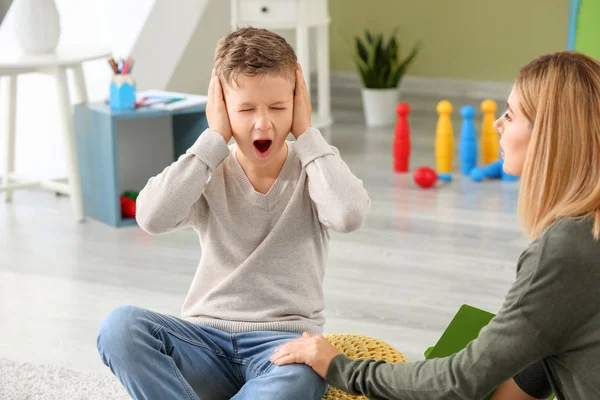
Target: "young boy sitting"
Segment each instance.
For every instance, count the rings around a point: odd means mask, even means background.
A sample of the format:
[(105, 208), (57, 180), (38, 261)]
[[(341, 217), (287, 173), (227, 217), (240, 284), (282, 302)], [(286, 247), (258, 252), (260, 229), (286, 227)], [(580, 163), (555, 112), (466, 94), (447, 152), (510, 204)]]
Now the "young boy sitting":
[[(209, 127), (184, 155), (158, 175), (150, 179), (138, 198), (137, 219), (140, 226), (149, 233), (156, 234), (192, 226), (198, 232), (202, 250), (202, 257), (183, 306), (182, 319), (131, 306), (117, 307), (103, 322), (98, 335), (98, 349), (103, 361), (119, 379), (133, 399), (321, 399), (327, 385), (309, 366), (296, 364), (279, 367), (268, 361), (274, 350), (305, 332), (321, 334), (324, 322), (323, 279), (329, 239), (328, 229), (345, 232), (357, 229), (364, 220), (370, 201), (361, 181), (353, 175), (334, 147), (329, 146), (317, 129), (311, 127), (311, 106), (305, 82), (293, 50), (281, 36), (263, 29), (242, 28), (221, 39), (217, 47), (206, 112)], [(285, 141), (290, 131), (297, 141)], [(232, 136), (236, 143), (227, 147)]]

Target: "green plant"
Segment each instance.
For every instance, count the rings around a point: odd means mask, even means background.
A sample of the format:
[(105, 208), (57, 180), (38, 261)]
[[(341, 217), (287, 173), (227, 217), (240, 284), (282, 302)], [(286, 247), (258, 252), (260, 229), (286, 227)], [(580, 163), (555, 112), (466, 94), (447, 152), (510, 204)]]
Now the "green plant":
[(418, 52), (419, 46), (415, 45), (407, 57), (401, 60), (401, 55), (400, 46), (396, 38), (396, 29), (390, 36), (386, 44), (382, 34), (374, 36), (366, 29), (364, 38), (355, 37), (355, 48), (354, 59), (360, 73), (363, 84), (365, 88), (393, 88), (397, 87), (410, 64), (411, 64)]

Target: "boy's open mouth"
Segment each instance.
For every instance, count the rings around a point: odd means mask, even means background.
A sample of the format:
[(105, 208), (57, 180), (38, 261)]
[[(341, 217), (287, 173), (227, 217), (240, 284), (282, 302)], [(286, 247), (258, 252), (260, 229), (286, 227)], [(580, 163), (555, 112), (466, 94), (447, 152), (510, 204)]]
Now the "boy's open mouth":
[(254, 145), (256, 149), (260, 154), (264, 154), (268, 152), (272, 143), (272, 140), (254, 140)]

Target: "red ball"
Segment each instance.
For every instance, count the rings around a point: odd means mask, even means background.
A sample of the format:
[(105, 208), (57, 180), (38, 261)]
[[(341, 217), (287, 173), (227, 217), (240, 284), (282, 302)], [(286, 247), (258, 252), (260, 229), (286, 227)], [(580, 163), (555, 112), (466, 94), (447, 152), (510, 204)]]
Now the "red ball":
[(428, 167), (421, 167), (416, 169), (413, 175), (413, 178), (416, 184), (423, 188), (429, 188), (433, 186), (436, 182), (438, 178), (437, 173), (432, 168)]
[(136, 202), (130, 198), (122, 195), (121, 197), (120, 195), (121, 214), (123, 218), (135, 218), (136, 214)]

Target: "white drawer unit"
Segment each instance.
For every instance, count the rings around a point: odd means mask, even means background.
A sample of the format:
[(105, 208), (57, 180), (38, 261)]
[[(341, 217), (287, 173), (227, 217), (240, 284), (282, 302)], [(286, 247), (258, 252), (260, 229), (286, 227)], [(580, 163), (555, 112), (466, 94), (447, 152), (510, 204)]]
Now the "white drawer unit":
[[(308, 26), (315, 26), (328, 23), (329, 19), (328, 13), (327, 0), (234, 0), (237, 6), (236, 14), (232, 19), (237, 20), (240, 26), (244, 25), (270, 27), (273, 29), (278, 28), (292, 28), (301, 22)], [(236, 8), (232, 4), (232, 11)]]
[(317, 74), (318, 108), (317, 112), (313, 113), (312, 122), (314, 126), (322, 130), (325, 137), (330, 140), (330, 127), (332, 123), (330, 100), (329, 36), (329, 29), (330, 19), (328, 13), (328, 0), (231, 0), (231, 29), (247, 26), (258, 27), (276, 31), (290, 29), (296, 30), (296, 37), (295, 50), (299, 61), (302, 66), (309, 91), (311, 85), (309, 74), (311, 65), (310, 58), (312, 48), (309, 42), (309, 29), (314, 29), (316, 33), (316, 60)]
[(239, 20), (242, 24), (246, 23), (250, 25), (257, 24), (279, 24), (287, 26), (295, 25), (297, 16), (297, 0), (243, 0), (239, 2)]

